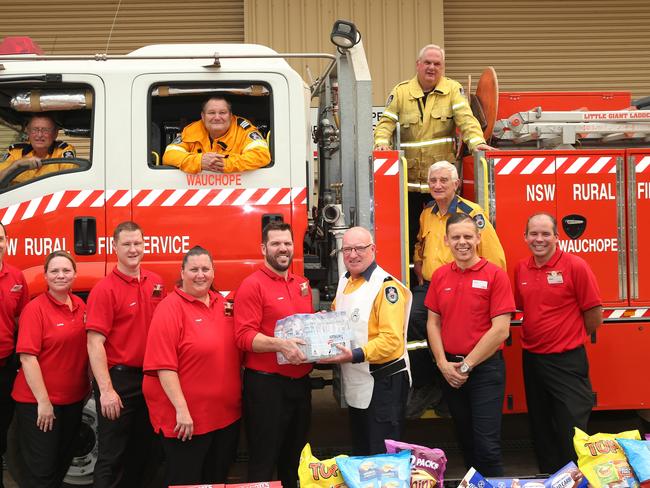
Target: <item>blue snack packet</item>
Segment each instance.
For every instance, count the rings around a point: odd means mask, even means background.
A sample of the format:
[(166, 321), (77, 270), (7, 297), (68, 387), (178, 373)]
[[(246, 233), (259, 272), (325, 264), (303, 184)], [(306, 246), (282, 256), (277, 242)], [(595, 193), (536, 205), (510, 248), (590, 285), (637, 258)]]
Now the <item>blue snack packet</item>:
[(555, 473), (550, 477), (548, 479), (544, 484), (546, 488), (586, 488), (588, 484), (587, 478), (582, 473), (574, 462), (570, 462)]
[(336, 459), (337, 464), (348, 488), (410, 488), (410, 459), (411, 451), (403, 451), (396, 454), (382, 454), (371, 456), (356, 456)]
[(617, 438), (616, 441), (623, 449), (628, 460), (636, 476), (642, 487), (650, 486), (650, 441), (633, 440), (631, 439)]

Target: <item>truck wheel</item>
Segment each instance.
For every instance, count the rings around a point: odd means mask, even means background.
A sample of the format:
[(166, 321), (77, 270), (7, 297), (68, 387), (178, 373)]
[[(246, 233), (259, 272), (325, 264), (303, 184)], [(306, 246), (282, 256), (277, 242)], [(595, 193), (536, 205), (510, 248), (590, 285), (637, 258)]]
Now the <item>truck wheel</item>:
[(94, 467), (97, 460), (98, 449), (97, 436), (97, 417), (95, 407), (95, 401), (92, 396), (84, 407), (82, 414), (82, 421), (79, 433), (77, 438), (72, 462), (64, 480), (64, 486), (84, 486), (92, 484)]
[[(84, 407), (82, 414), (82, 421), (75, 447), (73, 460), (64, 481), (63, 486), (87, 486), (92, 484), (94, 467), (97, 459), (97, 419), (94, 399), (90, 398)], [(21, 453), (17, 428), (17, 423), (14, 418), (9, 430), (7, 440), (7, 451), (6, 460), (9, 473), (20, 487), (23, 483), (23, 474), (29, 469)]]

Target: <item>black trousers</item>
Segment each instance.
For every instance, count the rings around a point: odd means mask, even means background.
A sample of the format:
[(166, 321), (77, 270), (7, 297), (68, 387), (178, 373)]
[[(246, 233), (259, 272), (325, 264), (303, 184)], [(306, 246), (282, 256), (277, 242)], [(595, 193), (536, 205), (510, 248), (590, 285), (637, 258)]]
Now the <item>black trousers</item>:
[(166, 459), (166, 485), (222, 484), (226, 482), (228, 471), (236, 456), (240, 426), (240, 421), (238, 420), (228, 426), (205, 434), (193, 436), (191, 440), (182, 441), (176, 438), (167, 438), (160, 436)]
[(484, 476), (497, 477), (503, 476), (503, 466), (501, 450), (501, 431), (502, 413), (505, 390), (505, 364), (500, 351), (473, 369), (466, 383), (459, 389), (452, 388), (445, 380), (443, 388), (463, 453), (465, 464), (467, 468), (473, 467)]
[[(18, 368), (16, 355), (12, 353), (5, 361), (3, 366), (0, 366), (0, 456), (5, 454), (7, 447), (7, 433), (13, 417), (15, 403), (11, 396), (12, 391)], [(0, 467), (0, 476), (2, 471)]]
[(82, 419), (83, 401), (68, 405), (54, 405), (55, 420), (51, 431), (44, 432), (37, 427), (37, 404), (17, 402), (15, 408), (21, 453), (28, 468), (24, 472), (21, 488), (59, 488), (66, 474), (73, 456), (75, 441), (78, 435)]
[(114, 390), (120, 395), (124, 407), (118, 419), (110, 420), (102, 415), (98, 385), (93, 385), (98, 421), (98, 457), (94, 471), (94, 488), (134, 487), (142, 486), (150, 453), (155, 436), (148, 417), (148, 412), (142, 392), (142, 373), (127, 371), (117, 371), (113, 368), (109, 371)]
[(353, 448), (353, 455), (372, 455), (386, 452), (384, 441), (386, 439), (400, 440), (404, 428), (406, 405), (408, 395), (409, 383), (408, 372), (403, 371), (375, 381), (370, 405), (365, 409), (349, 407), (349, 417)]
[(529, 421), (539, 468), (541, 473), (553, 473), (569, 462), (577, 460), (573, 442), (574, 426), (586, 431), (587, 425), (594, 401), (589, 375), (589, 368), (585, 347), (580, 347), (570, 351), (554, 354), (535, 354), (523, 350), (523, 369)]
[[(427, 325), (428, 309), (425, 307), (424, 302), (429, 285), (429, 282), (425, 282), (423, 286), (416, 283), (410, 287), (413, 294), (411, 312), (408, 325), (407, 338), (408, 342), (419, 341), (424, 341), (428, 343), (427, 332)], [(419, 388), (424, 386), (440, 384), (439, 374), (429, 347), (408, 351), (412, 380), (412, 384), (413, 388)]]
[(309, 376), (297, 379), (293, 379), (279, 375), (266, 374), (246, 369), (244, 375), (243, 399), (247, 444), (249, 454), (248, 471), (248, 482), (280, 480), (284, 488), (295, 488), (298, 480), (298, 467), (300, 454), (306, 442), (311, 418), (311, 382)]

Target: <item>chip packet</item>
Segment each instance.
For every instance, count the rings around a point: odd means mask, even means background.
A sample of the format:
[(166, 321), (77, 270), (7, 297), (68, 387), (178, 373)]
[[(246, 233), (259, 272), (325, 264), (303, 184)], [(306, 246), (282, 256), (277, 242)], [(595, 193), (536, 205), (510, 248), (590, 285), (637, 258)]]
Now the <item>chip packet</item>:
[(423, 446), (386, 439), (385, 442), (386, 449), (388, 453), (397, 453), (406, 450), (411, 450), (411, 488), (433, 488), (443, 483), (447, 460), (444, 452), (440, 449)]
[(518, 478), (488, 478), (487, 480), (493, 488), (544, 488), (544, 482), (548, 479), (544, 478), (528, 478), (524, 479)]
[(622, 438), (617, 438), (616, 440), (623, 449), (628, 460), (641, 486), (645, 488), (650, 486), (650, 441), (633, 440)]
[(301, 488), (343, 488), (346, 486), (337, 464), (337, 459), (348, 456), (343, 455), (328, 459), (322, 461), (313, 456), (310, 445), (308, 442), (302, 450), (298, 469), (299, 480)]
[(470, 468), (466, 474), (459, 483), (458, 488), (493, 488), (490, 482), (479, 473), (474, 468)]
[(624, 432), (617, 434), (611, 434), (599, 433), (591, 436), (575, 427), (574, 442), (574, 447), (578, 456), (578, 465), (581, 471), (587, 478), (592, 488), (638, 488), (639, 484), (635, 479), (630, 466), (620, 445), (616, 442), (616, 438), (623, 438), (640, 440), (640, 435), (638, 430)]
[(395, 454), (380, 454), (372, 456), (357, 456), (336, 458), (336, 461), (346, 484), (350, 488), (410, 488), (410, 451), (402, 451)]

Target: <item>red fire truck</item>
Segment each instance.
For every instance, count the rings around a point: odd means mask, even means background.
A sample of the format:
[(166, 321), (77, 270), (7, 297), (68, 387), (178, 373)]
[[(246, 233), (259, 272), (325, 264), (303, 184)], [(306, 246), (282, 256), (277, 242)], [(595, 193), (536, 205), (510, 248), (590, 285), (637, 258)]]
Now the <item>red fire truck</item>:
[[(371, 81), (362, 43), (355, 37), (336, 54), (283, 55), (257, 45), (165, 45), (144, 47), (124, 56), (103, 55), (87, 56), (0, 55), (0, 143), (24, 142), (24, 124), (31, 113), (47, 111), (62, 128), (59, 137), (77, 148), (74, 168), (14, 185), (15, 174), (0, 181), (0, 217), (8, 230), (7, 260), (24, 270), (32, 295), (43, 291), (42, 266), (45, 255), (56, 248), (73, 252), (78, 263), (77, 292), (83, 295), (116, 264), (110, 236), (116, 223), (134, 219), (144, 227), (146, 244), (145, 266), (163, 275), (169, 288), (177, 280), (181, 255), (196, 243), (214, 251), (217, 287), (226, 294), (263, 261), (259, 247), (262, 227), (269, 221), (280, 218), (292, 224), (297, 245), (293, 271), (309, 276), (318, 301), (331, 302), (342, 267), (335, 253), (345, 229), (361, 224), (375, 231), (378, 263), (401, 279), (408, 282), (409, 266), (405, 164), (398, 151), (372, 153), (372, 110)], [(479, 202), (489, 212), (505, 249), (510, 269), (527, 252), (522, 236), (527, 215), (544, 210), (558, 216), (562, 247), (587, 259), (596, 272), (606, 305), (605, 324), (590, 340), (591, 372), (599, 409), (646, 409), (650, 403), (650, 390), (638, 384), (648, 369), (643, 350), (649, 345), (650, 299), (650, 231), (643, 229), (644, 216), (650, 215), (650, 146), (646, 119), (624, 110), (631, 105), (630, 93), (501, 93), (495, 131), (499, 151), (464, 158), (463, 196)], [(186, 124), (198, 119), (202, 100), (214, 92), (228, 95), (235, 113), (251, 120), (269, 141), (273, 161), (265, 168), (245, 173), (191, 175), (161, 164), (161, 154)], [(516, 320), (505, 351), (508, 374), (505, 413), (526, 411), (521, 375), (519, 331)], [(85, 409), (87, 451), (73, 461), (69, 481), (76, 483), (90, 482), (96, 446), (93, 441), (94, 408)], [(328, 64), (323, 74), (309, 87), (286, 61), (291, 57), (319, 58)], [(312, 134), (308, 108), (318, 100), (317, 125)], [(604, 122), (622, 124), (610, 132), (589, 126)], [(313, 157), (310, 138), (318, 145), (317, 159)], [(575, 119), (574, 113), (592, 114), (587, 118)], [(585, 105), (590, 111), (570, 112)], [(630, 120), (611, 115), (624, 112)]]

